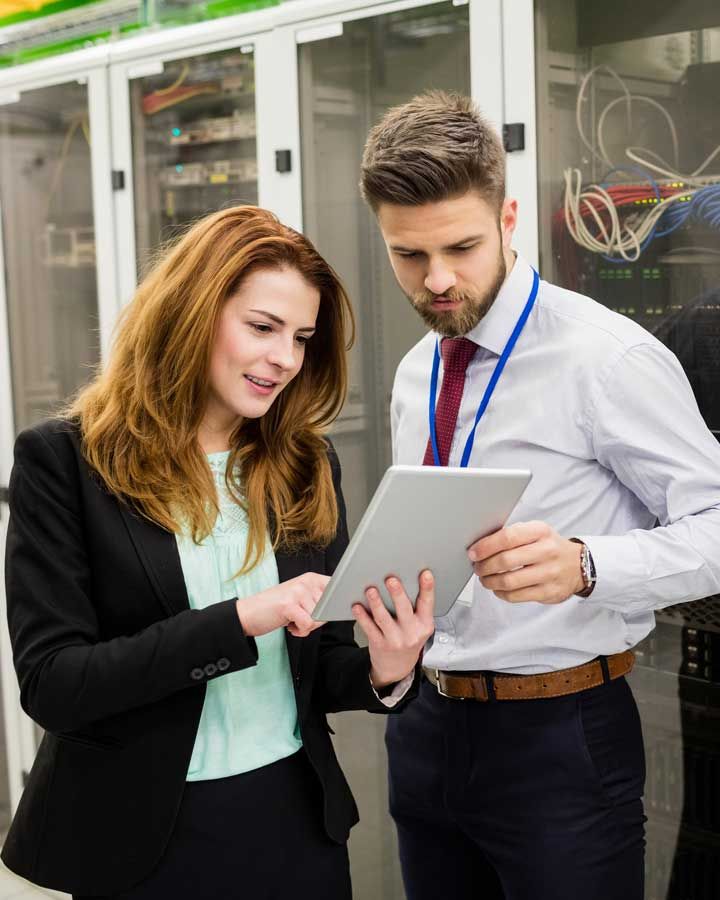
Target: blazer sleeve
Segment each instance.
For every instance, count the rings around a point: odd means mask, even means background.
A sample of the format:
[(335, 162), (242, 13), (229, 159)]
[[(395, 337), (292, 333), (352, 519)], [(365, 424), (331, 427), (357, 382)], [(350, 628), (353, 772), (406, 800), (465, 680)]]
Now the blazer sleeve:
[[(351, 710), (365, 710), (385, 714), (399, 713), (416, 694), (419, 682), (419, 667), (417, 667), (413, 683), (401, 700), (393, 708), (383, 704), (374, 691), (370, 679), (370, 659), (367, 647), (359, 648), (354, 637), (354, 621), (326, 623), (322, 628), (315, 688), (316, 700), (324, 712), (337, 712)], [(341, 470), (337, 454), (329, 441), (329, 455), (339, 512), (338, 529), (335, 537), (325, 550), (326, 574), (333, 574), (348, 543), (346, 511), (341, 485)]]
[(243, 633), (233, 599), (201, 610), (187, 610), (153, 624), (132, 635), (101, 640), (93, 594), (93, 586), (80, 505), (80, 480), (74, 457), (65, 461), (39, 429), (28, 429), (17, 439), (9, 492), (10, 515), (5, 566), (8, 621), (23, 710), (46, 730), (53, 732), (67, 731), (162, 699), (175, 692), (202, 686), (210, 677), (204, 669), (208, 661), (227, 660), (229, 664), (216, 676), (254, 665), (257, 661), (255, 642)]

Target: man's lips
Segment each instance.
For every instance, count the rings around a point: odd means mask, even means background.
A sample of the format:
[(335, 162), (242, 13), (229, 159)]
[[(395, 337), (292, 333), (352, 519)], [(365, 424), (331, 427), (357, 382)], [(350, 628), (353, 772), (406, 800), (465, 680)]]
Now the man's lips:
[(453, 300), (442, 295), (440, 295), (432, 299), (431, 306), (435, 311), (452, 311), (458, 309), (462, 304), (462, 300)]

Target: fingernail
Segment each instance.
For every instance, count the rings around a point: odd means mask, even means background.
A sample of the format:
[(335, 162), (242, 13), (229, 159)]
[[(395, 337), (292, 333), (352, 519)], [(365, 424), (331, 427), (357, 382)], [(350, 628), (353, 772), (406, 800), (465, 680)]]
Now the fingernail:
[(470, 560), (473, 562), (476, 562), (478, 558), (476, 553), (474, 552), (476, 551), (469, 551), (468, 555)]
[(388, 581), (388, 586), (391, 588), (397, 588), (399, 585), (399, 581), (395, 578), (390, 578)]

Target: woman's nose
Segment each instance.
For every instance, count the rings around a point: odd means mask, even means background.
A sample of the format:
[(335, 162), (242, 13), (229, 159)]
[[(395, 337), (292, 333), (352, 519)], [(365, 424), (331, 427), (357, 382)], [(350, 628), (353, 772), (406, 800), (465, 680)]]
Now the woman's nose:
[(296, 357), (294, 341), (286, 341), (282, 340), (275, 343), (268, 354), (268, 361), (273, 365), (284, 370), (290, 370), (294, 368), (296, 364)]

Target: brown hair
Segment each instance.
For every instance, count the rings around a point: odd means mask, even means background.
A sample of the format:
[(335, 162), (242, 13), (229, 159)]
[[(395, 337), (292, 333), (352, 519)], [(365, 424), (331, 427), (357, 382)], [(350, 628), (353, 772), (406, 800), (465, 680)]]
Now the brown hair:
[(505, 197), (505, 153), (499, 137), (469, 98), (458, 94), (432, 90), (417, 96), (406, 103), (389, 109), (369, 133), (362, 160), (360, 189), (364, 198), (375, 212), (382, 203), (405, 205), (419, 205), (445, 200), (476, 189), (492, 206), (499, 210)]
[(302, 368), (262, 418), (242, 420), (233, 434), (225, 481), (235, 500), (248, 512), (249, 540), (241, 572), (250, 570), (263, 555), (268, 528), (273, 536), (273, 546), (295, 547), (302, 543), (327, 544), (336, 533), (338, 512), (323, 431), (341, 411), (347, 388), (346, 350), (354, 338), (354, 322), (349, 300), (337, 275), (305, 237), (280, 223), (272, 213), (249, 205), (222, 210), (195, 223), (146, 276), (121, 318), (107, 366), (79, 394), (64, 414), (80, 421), (84, 455), (111, 492), (168, 531), (187, 529), (198, 542), (212, 531), (218, 512), (215, 485), (197, 437), (206, 406), (210, 357), (223, 305), (253, 270), (293, 268), (321, 293), (315, 334), (308, 343)]

